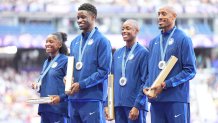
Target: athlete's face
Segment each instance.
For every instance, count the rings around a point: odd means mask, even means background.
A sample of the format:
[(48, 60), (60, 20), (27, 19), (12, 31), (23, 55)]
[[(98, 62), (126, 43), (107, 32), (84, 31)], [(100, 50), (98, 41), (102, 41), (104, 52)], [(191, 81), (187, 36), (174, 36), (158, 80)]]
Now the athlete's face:
[(158, 20), (159, 28), (162, 29), (167, 30), (172, 28), (175, 24), (176, 15), (170, 10), (166, 7), (162, 7), (164, 8), (160, 8), (158, 12)]
[(59, 52), (59, 50), (61, 47), (62, 46), (60, 41), (58, 40), (56, 36), (52, 35), (49, 35), (46, 40), (45, 46), (46, 52), (46, 53), (50, 53), (49, 54), (54, 56), (55, 55)]
[(83, 32), (91, 31), (91, 30), (93, 27), (95, 19), (95, 16), (90, 12), (83, 10), (79, 10), (77, 13), (77, 22), (80, 29), (81, 30), (85, 31)]
[(139, 31), (135, 25), (130, 21), (127, 21), (123, 23), (122, 28), (122, 34), (123, 40), (129, 42), (134, 41), (134, 39), (135, 39), (138, 32)]

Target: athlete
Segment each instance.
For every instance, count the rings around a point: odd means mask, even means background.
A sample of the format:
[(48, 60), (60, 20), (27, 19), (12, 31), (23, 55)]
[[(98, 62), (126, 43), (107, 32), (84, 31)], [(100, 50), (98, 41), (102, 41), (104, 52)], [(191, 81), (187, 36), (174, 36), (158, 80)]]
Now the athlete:
[[(122, 32), (123, 40), (125, 41), (126, 45), (115, 52), (113, 56), (112, 71), (114, 75), (114, 88), (115, 110), (115, 122), (118, 123), (146, 123), (146, 119), (147, 103), (147, 97), (144, 95), (142, 90), (146, 80), (147, 72), (148, 52), (149, 51), (137, 42), (137, 35), (139, 31), (139, 27), (137, 23), (137, 21), (131, 19), (124, 21), (122, 28)], [(108, 107), (105, 108), (105, 113), (106, 119), (110, 119), (108, 117)]]
[(107, 77), (109, 73), (110, 69), (111, 59), (112, 54), (111, 53), (111, 46), (109, 40), (99, 31), (97, 27), (95, 27), (95, 23), (97, 15), (97, 11), (96, 7), (89, 3), (85, 3), (78, 7), (77, 18), (77, 22), (80, 29), (83, 32), (75, 38), (72, 42), (70, 48), (71, 52), (69, 54), (75, 57), (74, 80), (71, 90), (69, 98), (70, 103), (69, 104), (69, 112), (71, 119), (71, 123), (101, 123), (105, 122), (103, 115), (103, 101), (106, 97), (106, 93), (104, 93), (104, 89), (107, 88)]
[[(145, 95), (147, 95), (151, 104), (150, 110), (151, 112), (151, 123), (190, 123), (190, 112), (189, 85), (189, 81), (195, 76), (196, 72), (196, 60), (191, 38), (186, 35), (182, 30), (178, 29), (175, 25), (177, 14), (173, 7), (168, 6), (164, 6), (159, 9), (158, 14), (158, 19), (159, 29), (161, 29), (161, 34), (156, 37), (150, 42), (149, 47), (148, 78), (145, 85), (143, 90)], [(172, 55), (178, 58), (177, 62), (165, 80), (160, 84), (151, 88), (149, 88), (157, 77), (161, 70), (165, 68), (167, 62)], [(149, 91), (153, 90), (157, 96), (153, 96), (149, 95)]]
[(46, 97), (50, 96), (51, 100), (52, 100), (51, 103), (47, 104), (39, 104), (38, 113), (41, 117), (41, 123), (56, 123), (54, 122), (63, 123), (67, 123), (68, 119), (68, 110), (67, 112), (68, 105), (66, 101), (63, 100), (66, 98), (65, 91), (65, 86), (63, 80), (64, 76), (66, 75), (67, 65), (67, 59), (68, 51), (66, 46), (64, 42), (67, 41), (67, 36), (66, 34), (61, 32), (57, 32), (49, 35), (46, 40), (45, 47), (46, 52), (49, 56), (47, 60), (44, 62), (42, 71), (40, 75), (38, 83), (33, 83), (31, 88), (35, 89), (39, 88), (40, 97)]

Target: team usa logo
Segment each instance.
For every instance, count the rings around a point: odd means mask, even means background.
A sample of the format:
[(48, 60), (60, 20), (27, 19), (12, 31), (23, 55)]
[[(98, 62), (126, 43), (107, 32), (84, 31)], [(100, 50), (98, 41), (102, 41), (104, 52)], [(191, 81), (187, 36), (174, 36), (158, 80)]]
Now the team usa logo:
[(128, 60), (132, 60), (134, 58), (134, 54), (131, 54), (128, 59)]
[(172, 45), (174, 43), (174, 39), (172, 37), (169, 41), (169, 45)]
[(51, 67), (54, 68), (59, 64), (56, 62), (54, 62)]
[(92, 40), (94, 39), (90, 39), (88, 43), (88, 45), (92, 45), (94, 41)]

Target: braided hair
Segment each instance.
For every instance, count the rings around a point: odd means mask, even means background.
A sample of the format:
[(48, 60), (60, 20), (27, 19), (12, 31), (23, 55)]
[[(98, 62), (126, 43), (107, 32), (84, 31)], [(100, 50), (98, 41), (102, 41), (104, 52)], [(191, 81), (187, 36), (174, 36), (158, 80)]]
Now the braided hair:
[(60, 41), (61, 41), (62, 45), (60, 49), (59, 48), (59, 52), (63, 54), (68, 55), (68, 51), (67, 47), (65, 43), (67, 40), (67, 34), (63, 32), (58, 32), (51, 34), (57, 37), (56, 38)]

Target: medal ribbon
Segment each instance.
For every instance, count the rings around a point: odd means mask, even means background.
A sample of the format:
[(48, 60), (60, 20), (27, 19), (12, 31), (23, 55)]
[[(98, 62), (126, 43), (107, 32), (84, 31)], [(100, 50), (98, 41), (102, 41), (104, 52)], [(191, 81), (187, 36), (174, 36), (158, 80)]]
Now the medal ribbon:
[(162, 45), (163, 41), (163, 36), (161, 33), (160, 40), (160, 47), (161, 55), (161, 59), (163, 62), (165, 57), (167, 46), (168, 48), (168, 43), (174, 32), (176, 28), (175, 26), (172, 32), (171, 32), (167, 40), (166, 44), (163, 51), (163, 47), (163, 43)]
[(125, 72), (126, 66), (130, 56), (132, 56), (133, 52), (137, 45), (137, 42), (135, 42), (130, 51), (125, 61), (126, 51), (126, 46), (125, 49), (122, 60), (122, 77), (125, 77)]
[(46, 62), (43, 66), (43, 74), (39, 76), (38, 82), (41, 86), (41, 82), (43, 78), (46, 74), (53, 64), (58, 58), (60, 55), (59, 53), (58, 55), (56, 55), (54, 59), (50, 62), (49, 66), (45, 69), (46, 66), (48, 62), (48, 59)]
[(83, 48), (83, 51), (82, 48), (82, 35), (81, 33), (81, 38), (80, 42), (79, 51), (78, 62), (81, 62), (82, 60), (83, 55), (86, 47), (88, 43), (88, 41), (92, 36), (94, 33), (96, 29), (94, 27), (93, 29), (89, 35), (87, 39)]

